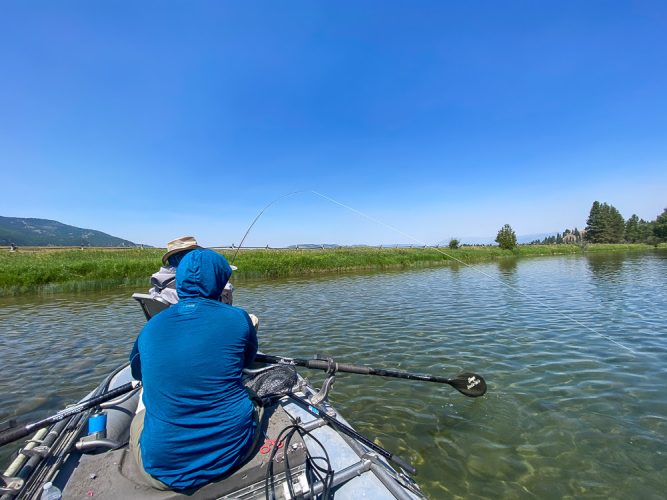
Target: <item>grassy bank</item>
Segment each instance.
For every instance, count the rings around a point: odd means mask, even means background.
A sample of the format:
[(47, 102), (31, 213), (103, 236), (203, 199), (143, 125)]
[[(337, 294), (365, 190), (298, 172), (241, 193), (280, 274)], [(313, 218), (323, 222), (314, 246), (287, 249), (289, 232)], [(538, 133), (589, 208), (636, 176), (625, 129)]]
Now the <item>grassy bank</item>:
[[(376, 248), (362, 247), (316, 250), (241, 250), (234, 263), (240, 268), (235, 274), (237, 278), (270, 278), (324, 273), (390, 269), (445, 265), (457, 261), (469, 264), (500, 259), (537, 256), (582, 253), (581, 249), (574, 245), (525, 245), (510, 251), (494, 247), (465, 247), (455, 250), (444, 248)], [(147, 287), (149, 276), (159, 268), (162, 249), (78, 249), (56, 250), (47, 249), (21, 250), (16, 252), (0, 251), (0, 296), (17, 295), (27, 293), (54, 293), (62, 291), (81, 291), (93, 289), (110, 288), (122, 285), (136, 285), (142, 289)], [(643, 251), (654, 248), (641, 244), (622, 245), (588, 245), (586, 252)], [(233, 254), (222, 252), (230, 259)]]

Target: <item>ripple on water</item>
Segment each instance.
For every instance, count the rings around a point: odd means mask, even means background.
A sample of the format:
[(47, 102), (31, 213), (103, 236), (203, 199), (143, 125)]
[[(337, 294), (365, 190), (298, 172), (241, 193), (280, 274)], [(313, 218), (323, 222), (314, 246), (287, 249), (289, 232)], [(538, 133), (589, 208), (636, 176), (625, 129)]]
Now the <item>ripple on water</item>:
[[(662, 498), (667, 488), (665, 443), (667, 439), (667, 290), (667, 252), (607, 258), (574, 256), (521, 260), (508, 265), (486, 264), (475, 267), (496, 279), (490, 279), (467, 267), (243, 283), (236, 286), (235, 301), (260, 317), (260, 347), (267, 353), (303, 357), (326, 353), (346, 362), (450, 376), (472, 370), (485, 376), (489, 390), (485, 398), (469, 399), (445, 385), (340, 373), (332, 392), (332, 403), (360, 432), (417, 465), (420, 485), (433, 498)], [(23, 413), (30, 419), (75, 401), (95, 386), (108, 371), (125, 360), (144, 319), (129, 290), (52, 298), (1, 299), (0, 325), (3, 348), (0, 353), (0, 421)], [(323, 378), (320, 372), (305, 372), (318, 385)], [(610, 340), (631, 348), (635, 355)]]

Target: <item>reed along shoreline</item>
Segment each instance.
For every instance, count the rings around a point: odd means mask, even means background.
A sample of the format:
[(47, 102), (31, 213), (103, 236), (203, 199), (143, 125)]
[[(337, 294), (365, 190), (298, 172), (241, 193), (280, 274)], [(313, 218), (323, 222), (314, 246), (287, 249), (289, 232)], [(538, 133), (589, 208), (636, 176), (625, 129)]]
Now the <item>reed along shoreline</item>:
[[(656, 248), (643, 244), (590, 244), (583, 249), (576, 245), (521, 245), (512, 250), (503, 250), (496, 246), (464, 246), (458, 249), (429, 247), (421, 248), (345, 247), (325, 249), (241, 249), (233, 262), (239, 268), (234, 274), (234, 280), (264, 279), (348, 272), (430, 267), (464, 263), (469, 264), (517, 258), (588, 253), (634, 251), (650, 251)], [(159, 269), (164, 249), (148, 248), (109, 249), (101, 248), (88, 248), (56, 249), (43, 247), (23, 249), (13, 252), (0, 250), (0, 297), (28, 294), (39, 294), (106, 289), (135, 285), (141, 290), (148, 288), (150, 275)], [(230, 260), (234, 254), (234, 250), (219, 251)], [(665, 243), (658, 248), (667, 248)]]

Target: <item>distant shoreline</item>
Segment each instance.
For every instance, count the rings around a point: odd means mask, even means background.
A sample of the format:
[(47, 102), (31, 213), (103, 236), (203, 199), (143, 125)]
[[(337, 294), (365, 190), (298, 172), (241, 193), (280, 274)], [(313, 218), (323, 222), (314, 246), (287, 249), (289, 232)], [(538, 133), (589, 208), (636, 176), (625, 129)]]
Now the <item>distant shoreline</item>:
[[(554, 245), (521, 245), (513, 250), (503, 250), (495, 246), (467, 246), (454, 250), (444, 247), (407, 248), (397, 247), (344, 247), (328, 249), (244, 249), (238, 253), (234, 262), (239, 268), (233, 275), (237, 281), (323, 274), (443, 266), (457, 263), (470, 264), (516, 258), (574, 254), (654, 250), (655, 247), (643, 244), (589, 244), (584, 250), (576, 245)], [(160, 268), (163, 249), (151, 248), (74, 248), (30, 247), (11, 252), (6, 248), (0, 249), (0, 297), (34, 294), (55, 294), (63, 292), (81, 292), (135, 285), (138, 292), (149, 289), (149, 276)], [(236, 250), (225, 250), (220, 252), (230, 260)], [(667, 248), (663, 242), (658, 248)]]

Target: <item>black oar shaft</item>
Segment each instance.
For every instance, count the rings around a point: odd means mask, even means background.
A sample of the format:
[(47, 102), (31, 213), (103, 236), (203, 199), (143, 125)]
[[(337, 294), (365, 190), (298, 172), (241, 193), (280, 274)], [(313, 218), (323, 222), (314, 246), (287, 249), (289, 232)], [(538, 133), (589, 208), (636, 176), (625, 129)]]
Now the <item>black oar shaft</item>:
[[(445, 383), (449, 382), (448, 378), (422, 374), (414, 374), (397, 370), (385, 369), (381, 369), (364, 366), (333, 362), (336, 371), (342, 372), (390, 377)], [(306, 359), (283, 357), (258, 353), (255, 359), (257, 362), (272, 363), (286, 363), (313, 369), (328, 370), (330, 366), (329, 361), (317, 359)]]
[(139, 382), (133, 381), (125, 384), (109, 391), (105, 393), (64, 409), (51, 416), (36, 422), (12, 428), (0, 433), (0, 446), (17, 440), (28, 435), (34, 431), (60, 421), (89, 409), (93, 408), (104, 402), (109, 401), (138, 387)]
[(295, 400), (305, 407), (309, 412), (320, 418), (321, 418), (341, 432), (360, 442), (370, 449), (378, 453), (387, 459), (392, 461), (398, 465), (411, 475), (415, 475), (417, 471), (413, 466), (399, 456), (385, 449), (359, 433), (353, 429), (327, 414), (325, 411), (310, 403), (306, 400), (292, 393), (288, 393), (289, 397)]
[[(339, 372), (343, 372), (368, 375), (372, 375), (447, 384), (453, 387), (463, 394), (470, 397), (477, 397), (483, 395), (486, 391), (486, 384), (481, 376), (474, 374), (463, 374), (453, 378), (442, 377), (428, 374), (412, 373), (397, 370), (376, 368), (335, 362), (330, 360), (292, 358), (258, 353), (255, 359), (257, 362), (278, 364), (283, 363), (300, 366), (312, 369), (325, 370), (332, 368)], [(473, 377), (469, 384), (465, 379), (469, 376)]]
[[(328, 371), (330, 365), (327, 360), (313, 359), (304, 359), (284, 357), (259, 353), (256, 356), (255, 361), (265, 363), (274, 363), (272, 364), (282, 363), (291, 364), (308, 368)], [(362, 366), (333, 362), (334, 365), (337, 371), (361, 374), (370, 374), (370, 368)]]
[(426, 374), (404, 372), (396, 370), (386, 369), (375, 369), (371, 368), (371, 374), (380, 376), (400, 378), (412, 380), (416, 380), (440, 383), (450, 383), (450, 378), (442, 377)]

